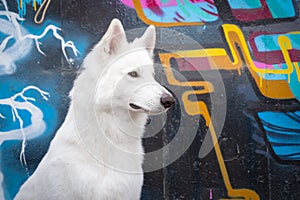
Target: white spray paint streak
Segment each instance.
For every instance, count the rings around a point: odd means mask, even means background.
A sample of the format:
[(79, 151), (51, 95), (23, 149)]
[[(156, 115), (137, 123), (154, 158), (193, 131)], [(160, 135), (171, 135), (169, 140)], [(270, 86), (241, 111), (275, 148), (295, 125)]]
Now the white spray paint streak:
[(39, 39), (42, 39), (51, 29), (53, 33), (53, 36), (57, 39), (61, 41), (61, 45), (62, 51), (66, 60), (69, 62), (70, 60), (67, 55), (66, 50), (67, 47), (71, 48), (75, 56), (78, 56), (79, 52), (76, 47), (72, 41), (69, 41), (65, 42), (64, 38), (57, 32), (62, 30), (60, 28), (53, 25), (48, 25), (45, 29), (42, 34), (38, 35), (28, 34), (24, 36), (23, 35), (23, 39), (29, 38), (34, 40), (37, 48), (40, 53), (44, 55), (46, 54), (40, 49), (40, 44)]
[(13, 36), (9, 36), (5, 38), (0, 45), (0, 52), (3, 52), (7, 45), (8, 41), (12, 38), (13, 38)]
[[(11, 20), (11, 21), (6, 20), (4, 19), (0, 19), (0, 31), (5, 35), (9, 35), (1, 42), (0, 47), (0, 75), (7, 74), (11, 74), (15, 72), (16, 68), (15, 62), (20, 59), (24, 58), (30, 51), (31, 50), (33, 41), (31, 39), (21, 40), (22, 36), (22, 32), (27, 33), (26, 29), (25, 29), (21, 26), (18, 24), (19, 16), (12, 12), (6, 11), (0, 11), (0, 16), (6, 15), (10, 16)], [(11, 46), (7, 47), (7, 45), (10, 40), (14, 40), (14, 42)]]
[[(7, 5), (4, 10), (0, 10), (0, 16), (6, 16), (8, 20), (0, 18), (0, 31), (5, 35), (9, 35), (1, 42), (0, 53), (0, 75), (7, 74), (11, 74), (15, 72), (16, 68), (15, 62), (20, 59), (26, 56), (30, 51), (32, 47), (33, 40), (39, 53), (45, 55), (45, 53), (41, 50), (40, 46), (41, 44), (39, 40), (45, 37), (49, 31), (52, 31), (54, 37), (60, 41), (63, 54), (66, 60), (70, 63), (74, 60), (68, 57), (66, 49), (70, 47), (76, 57), (78, 56), (79, 52), (78, 50), (72, 41), (67, 41), (59, 34), (60, 28), (53, 25), (48, 25), (45, 29), (42, 34), (38, 35), (30, 34), (24, 27), (19, 24), (26, 19), (20, 17), (17, 13), (12, 12), (8, 10)], [(8, 42), (13, 39), (16, 39), (11, 47), (7, 47)], [(2, 4), (6, 5), (6, 1), (2, 0)]]
[[(2, 0), (2, 4), (4, 5), (4, 8), (7, 12), (8, 10), (8, 8), (6, 0)], [(10, 17), (11, 16), (7, 15), (8, 20), (11, 21)]]
[(25, 20), (26, 19), (22, 18), (16, 13), (15, 13), (7, 10), (3, 11), (4, 10), (0, 11), (0, 16), (5, 16), (9, 19), (7, 20), (5, 20), (10, 22), (10, 25), (14, 25), (13, 26), (15, 29), (17, 33), (17, 38), (19, 39), (23, 38), (22, 37), (21, 27), (19, 22), (21, 22)]
[(3, 115), (2, 116), (0, 112), (0, 118), (6, 119)]
[[(64, 56), (69, 63), (71, 62), (66, 52), (66, 48), (71, 48), (75, 56), (78, 56), (79, 52), (72, 41), (65, 42), (64, 38), (58, 33), (61, 29), (53, 25), (47, 26), (42, 34), (40, 35), (29, 34), (28, 31), (19, 23), (25, 20), (16, 13), (9, 11), (5, 0), (2, 0), (5, 10), (0, 10), (0, 16), (4, 16), (8, 19), (0, 18), (0, 31), (5, 35), (9, 35), (0, 43), (0, 75), (14, 73), (16, 68), (15, 62), (20, 59), (25, 57), (31, 50), (33, 41), (35, 41), (36, 47), (39, 52), (44, 55), (46, 54), (40, 49), (40, 44), (39, 39), (42, 39), (51, 29), (53, 33), (53, 36), (61, 42), (61, 46)], [(43, 114), (41, 110), (29, 101), (35, 101), (35, 99), (30, 97), (25, 96), (25, 92), (29, 90), (37, 90), (46, 101), (47, 99), (48, 93), (41, 90), (37, 87), (33, 86), (29, 86), (24, 88), (22, 92), (18, 93), (10, 98), (0, 99), (0, 105), (9, 105), (12, 109), (13, 121), (18, 121), (19, 125), (19, 129), (7, 131), (0, 131), (0, 145), (7, 140), (22, 140), (22, 149), (20, 155), (20, 161), (26, 165), (25, 150), (26, 144), (26, 140), (34, 138), (42, 134), (46, 130), (46, 125), (43, 119)], [(31, 115), (31, 125), (24, 128), (23, 125), (23, 121), (18, 112), (20, 110), (27, 110)], [(0, 200), (4, 199), (3, 188), (0, 186)], [(0, 184), (3, 182), (3, 175), (0, 171)], [(0, 119), (5, 119), (7, 118), (0, 113)], [(14, 40), (12, 45), (8, 47), (7, 45), (12, 40)], [(17, 101), (17, 98), (22, 98), (24, 102)]]
[[(26, 140), (34, 138), (42, 134), (46, 128), (45, 122), (43, 120), (43, 114), (41, 110), (29, 101), (37, 101), (34, 98), (25, 96), (25, 93), (29, 90), (34, 90), (40, 93), (44, 100), (48, 100), (49, 93), (42, 90), (35, 86), (28, 86), (20, 92), (9, 98), (4, 99), (0, 99), (0, 105), (9, 105), (12, 109), (13, 121), (17, 121), (19, 124), (19, 129), (7, 131), (0, 132), (0, 146), (4, 140), (11, 140), (22, 139), (22, 149), (20, 155), (20, 161), (26, 166), (25, 150), (26, 144)], [(27, 110), (31, 115), (31, 125), (25, 128), (24, 128), (23, 124), (24, 124), (23, 120), (20, 116), (18, 110)], [(17, 98), (21, 98), (24, 102), (17, 101)], [(6, 116), (1, 115), (3, 119)]]

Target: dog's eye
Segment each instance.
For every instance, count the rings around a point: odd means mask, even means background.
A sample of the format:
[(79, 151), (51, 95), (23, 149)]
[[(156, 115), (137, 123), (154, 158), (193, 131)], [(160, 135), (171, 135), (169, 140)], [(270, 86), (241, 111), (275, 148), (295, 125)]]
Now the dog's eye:
[(131, 71), (133, 72), (129, 72), (128, 75), (132, 77), (138, 77), (138, 73), (135, 71)]

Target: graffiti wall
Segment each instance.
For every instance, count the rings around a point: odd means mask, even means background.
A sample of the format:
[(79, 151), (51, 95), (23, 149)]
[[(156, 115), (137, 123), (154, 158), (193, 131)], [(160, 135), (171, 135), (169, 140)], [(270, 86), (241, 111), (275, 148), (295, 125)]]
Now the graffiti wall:
[[(127, 31), (152, 24), (157, 28), (157, 46), (154, 59), (162, 67), (155, 77), (176, 95), (177, 103), (168, 113), (165, 126), (155, 134), (143, 139), (145, 151), (150, 152), (166, 146), (176, 139), (187, 139), (191, 141), (173, 163), (167, 163), (175, 150), (167, 149), (161, 156), (167, 166), (145, 174), (142, 199), (298, 199), (300, 195), (299, 187), (300, 181), (300, 38), (299, 0), (152, 0), (66, 1), (36, 0), (0, 0), (0, 200), (8, 200), (13, 199), (22, 183), (33, 173), (45, 153), (53, 137), (65, 118), (70, 100), (68, 95), (83, 59), (90, 49), (103, 35), (112, 19), (119, 18)], [(151, 159), (146, 158), (145, 163), (151, 163)]]

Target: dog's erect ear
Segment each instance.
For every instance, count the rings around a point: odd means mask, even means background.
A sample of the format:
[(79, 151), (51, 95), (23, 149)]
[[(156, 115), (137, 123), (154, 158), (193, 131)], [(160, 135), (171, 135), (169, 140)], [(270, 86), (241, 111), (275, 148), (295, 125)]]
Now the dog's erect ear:
[(155, 48), (156, 37), (156, 33), (155, 28), (153, 25), (150, 25), (146, 30), (142, 37), (138, 39), (138, 42), (139, 46), (145, 47), (147, 49), (151, 56), (152, 56), (154, 48)]
[(117, 52), (119, 49), (120, 45), (126, 41), (126, 38), (125, 33), (123, 27), (121, 23), (118, 19), (113, 19), (111, 22), (109, 27), (102, 39), (104, 47), (104, 51), (109, 54), (117, 53)]

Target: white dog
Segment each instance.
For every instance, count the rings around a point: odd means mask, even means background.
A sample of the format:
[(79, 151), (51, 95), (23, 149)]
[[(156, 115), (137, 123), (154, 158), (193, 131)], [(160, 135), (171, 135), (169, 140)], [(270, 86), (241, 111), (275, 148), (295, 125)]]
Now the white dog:
[(148, 27), (143, 36), (128, 44), (121, 22), (114, 18), (102, 39), (85, 58), (83, 65), (83, 71), (76, 80), (70, 95), (72, 101), (66, 119), (53, 140), (47, 153), (32, 176), (26, 181), (15, 198), (17, 200), (70, 200), (78, 199), (91, 200), (95, 199), (116, 200), (136, 200), (140, 198), (143, 181), (143, 175), (142, 166), (144, 154), (141, 139), (143, 135), (145, 123), (149, 114), (157, 114), (165, 111), (175, 102), (171, 94), (153, 78), (154, 68), (152, 58), (155, 41), (155, 26)]

